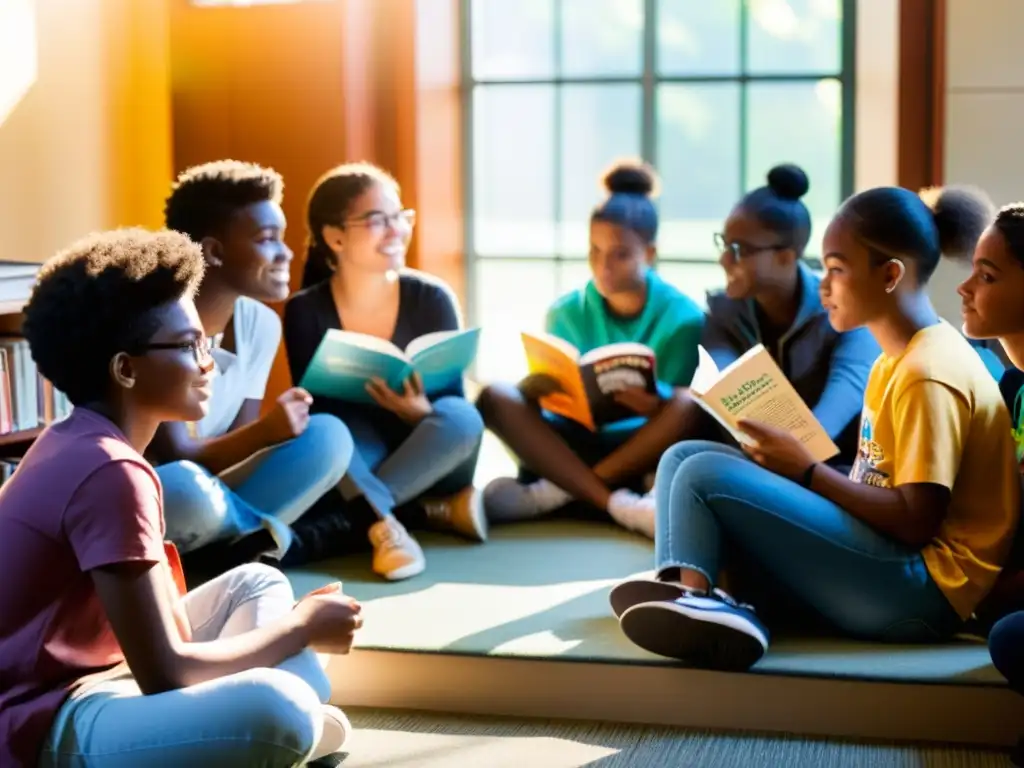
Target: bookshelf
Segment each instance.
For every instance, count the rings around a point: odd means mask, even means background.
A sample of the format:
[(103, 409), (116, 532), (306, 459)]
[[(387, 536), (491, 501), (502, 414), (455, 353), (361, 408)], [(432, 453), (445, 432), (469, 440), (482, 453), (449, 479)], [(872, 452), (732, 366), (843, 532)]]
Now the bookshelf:
[(70, 410), (66, 399), (38, 374), (25, 341), (21, 338), (22, 314), (40, 265), (0, 262), (0, 483), (9, 477), (20, 458), (49, 422), (63, 417)]

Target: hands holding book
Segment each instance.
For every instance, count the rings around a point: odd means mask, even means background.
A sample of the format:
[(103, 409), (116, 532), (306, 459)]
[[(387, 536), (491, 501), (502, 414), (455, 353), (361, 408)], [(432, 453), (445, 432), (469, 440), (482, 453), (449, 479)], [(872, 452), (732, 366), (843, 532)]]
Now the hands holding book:
[(647, 418), (654, 416), (661, 408), (664, 402), (659, 393), (651, 393), (640, 387), (630, 387), (618, 391), (613, 395), (615, 402), (627, 408), (638, 415)]
[(759, 422), (744, 419), (740, 419), (737, 424), (744, 434), (750, 438), (750, 443), (741, 444), (742, 448), (755, 462), (775, 473), (796, 481), (801, 481), (813, 465), (817, 463), (803, 443), (788, 431)]
[[(617, 391), (612, 396), (613, 401), (640, 416), (651, 417), (663, 406), (663, 401), (658, 393), (650, 393), (642, 387), (628, 387)], [(530, 402), (537, 402), (541, 399), (556, 394), (565, 394), (564, 388), (554, 376), (542, 373), (534, 373), (527, 376), (519, 382), (518, 387), (524, 398)]]
[(563, 387), (555, 377), (548, 374), (537, 373), (527, 375), (518, 383), (518, 388), (525, 399), (530, 402), (536, 402), (545, 397), (559, 393), (564, 393)]
[(415, 373), (404, 381), (402, 393), (398, 393), (391, 389), (384, 380), (378, 377), (373, 377), (366, 385), (366, 390), (377, 405), (393, 413), (409, 425), (416, 425), (433, 411), (433, 406), (427, 397), (422, 379), (419, 373)]

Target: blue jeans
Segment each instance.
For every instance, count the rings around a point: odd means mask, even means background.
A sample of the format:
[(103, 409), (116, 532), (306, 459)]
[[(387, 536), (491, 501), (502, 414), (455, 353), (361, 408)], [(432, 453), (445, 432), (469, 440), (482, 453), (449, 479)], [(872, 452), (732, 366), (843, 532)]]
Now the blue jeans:
[(353, 444), (350, 432), (340, 420), (324, 414), (312, 415), (306, 430), (299, 437), (261, 452), (218, 476), (191, 461), (174, 462), (155, 468), (163, 486), (167, 536), (184, 554), (219, 541), (237, 538), (262, 528), (269, 528), (281, 546), (276, 555), (281, 557), (292, 540), (290, 526), (323, 496), (339, 485), (352, 460)]
[(396, 508), (419, 499), (429, 492), (436, 496), (449, 495), (472, 485), (484, 427), (476, 407), (463, 397), (449, 396), (440, 398), (433, 403), (433, 412), (412, 428), (397, 423), (387, 414), (379, 414), (388, 418), (385, 422), (353, 415), (347, 422), (356, 447), (341, 487), (346, 498), (351, 500), (362, 496), (379, 515), (390, 515)]
[(718, 580), (725, 539), (735, 544), (784, 588), (846, 634), (867, 639), (906, 642), (933, 641), (951, 636), (961, 627), (961, 620), (930, 576), (921, 553), (888, 539), (822, 496), (757, 465), (737, 449), (706, 441), (688, 441), (675, 445), (661, 457), (656, 480), (656, 562), (659, 573), (680, 567), (702, 573), (712, 585)]
[[(131, 673), (119, 667), (74, 691), (58, 712), (40, 756), (39, 768), (81, 768), (100, 765), (110, 768), (205, 766), (281, 768), (303, 765), (322, 733), (322, 704), (330, 698), (331, 688), (317, 655), (308, 648), (272, 668), (254, 668), (176, 690), (143, 696)], [(286, 575), (266, 565), (250, 564), (232, 570), (188, 593), (182, 600), (196, 642), (210, 642), (243, 634), (279, 622), (292, 611), (296, 600)]]

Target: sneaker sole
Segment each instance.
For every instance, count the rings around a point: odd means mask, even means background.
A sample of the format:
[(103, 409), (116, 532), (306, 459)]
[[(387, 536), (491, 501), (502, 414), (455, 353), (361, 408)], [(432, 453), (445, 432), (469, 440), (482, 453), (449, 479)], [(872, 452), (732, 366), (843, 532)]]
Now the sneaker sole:
[(340, 710), (325, 704), (323, 710), (323, 729), (321, 737), (313, 752), (307, 760), (314, 761), (338, 753), (349, 739), (352, 731), (352, 726), (346, 715)]
[(688, 665), (703, 669), (722, 671), (747, 671), (762, 658), (766, 650), (759, 640), (727, 624), (698, 619), (686, 614), (685, 609), (672, 602), (652, 602), (637, 605), (627, 610), (620, 619), (621, 630), (636, 645), (657, 655), (682, 661)]
[(642, 603), (661, 601), (671, 601), (683, 596), (684, 592), (679, 586), (654, 580), (638, 580), (621, 582), (610, 591), (609, 598), (612, 610), (616, 618), (620, 618), (629, 608)]
[(387, 580), (392, 581), (399, 581), (414, 577), (424, 572), (425, 568), (425, 562), (421, 561), (406, 565), (388, 572), (378, 574)]
[(470, 509), (471, 519), (473, 526), (473, 538), (482, 543), (487, 541), (489, 532), (489, 523), (483, 500), (483, 494), (476, 490), (470, 504)]

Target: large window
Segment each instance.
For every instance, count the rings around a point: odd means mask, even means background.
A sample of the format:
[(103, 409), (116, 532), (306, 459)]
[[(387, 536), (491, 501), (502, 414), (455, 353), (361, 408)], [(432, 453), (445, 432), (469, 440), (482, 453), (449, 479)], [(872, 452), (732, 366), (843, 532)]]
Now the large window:
[(471, 319), (487, 329), (477, 373), (483, 379), (510, 378), (522, 371), (516, 336), (524, 328), (540, 329), (545, 309), (555, 297), (587, 280), (588, 215), (600, 196), (599, 173), (619, 156), (641, 156), (655, 165), (662, 177), (659, 271), (698, 301), (722, 281), (711, 238), (743, 191), (761, 185), (771, 165), (795, 161), (808, 172), (812, 189), (805, 200), (814, 216), (813, 256), (828, 217), (852, 187), (853, 0), (464, 0), (464, 62), (467, 105), (467, 243)]

